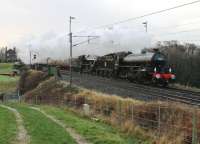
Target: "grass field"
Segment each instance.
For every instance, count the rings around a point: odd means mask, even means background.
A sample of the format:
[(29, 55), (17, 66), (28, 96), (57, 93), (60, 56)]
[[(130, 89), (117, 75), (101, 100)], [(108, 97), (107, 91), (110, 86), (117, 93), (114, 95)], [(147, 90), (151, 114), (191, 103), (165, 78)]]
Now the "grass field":
[(8, 110), (0, 107), (0, 144), (11, 144), (11, 142), (15, 139), (16, 133), (17, 128), (14, 114)]
[[(0, 92), (11, 92), (15, 90), (16, 88), (17, 82), (19, 78), (20, 77), (14, 77), (4, 76), (0, 75)], [(0, 74), (11, 73), (12, 71), (13, 64), (11, 63), (0, 63)]]
[(21, 114), (24, 121), (25, 128), (27, 129), (28, 133), (30, 136), (31, 140), (30, 144), (74, 144), (76, 143), (68, 133), (61, 127), (46, 117), (41, 113), (35, 110), (30, 109), (27, 105), (12, 104), (11, 106), (14, 108), (16, 108), (20, 114)]
[(115, 129), (108, 125), (101, 122), (97, 122), (84, 118), (82, 118), (67, 110), (62, 108), (57, 108), (49, 106), (43, 106), (39, 108), (41, 108), (46, 112), (51, 115), (55, 116), (55, 117), (68, 125), (73, 128), (79, 133), (92, 143), (97, 144), (137, 144), (142, 143), (144, 144), (149, 142), (140, 141), (137, 139), (133, 137), (128, 137), (121, 135), (117, 129)]
[[(79, 134), (91, 143), (96, 144), (144, 144), (148, 142), (140, 141), (132, 137), (128, 137), (122, 134), (116, 129), (102, 122), (97, 122), (77, 115), (70, 111), (63, 108), (59, 108), (52, 106), (36, 106), (39, 107), (48, 114), (53, 116), (57, 119), (64, 123), (69, 127), (72, 128)], [(69, 133), (66, 132), (64, 128), (63, 128), (57, 124), (40, 112), (36, 110), (31, 109), (29, 105), (25, 104), (12, 103), (7, 105), (14, 108), (21, 114), (23, 119), (25, 127), (30, 137), (30, 144), (76, 144), (75, 140), (71, 137)], [(15, 118), (12, 113), (4, 109), (0, 108), (0, 144), (9, 144), (15, 135), (16, 131), (16, 125)]]
[(15, 91), (19, 77), (12, 77), (4, 76), (0, 76), (0, 92), (10, 92)]
[(14, 63), (0, 63), (0, 74), (3, 73), (8, 73), (12, 72), (13, 64)]

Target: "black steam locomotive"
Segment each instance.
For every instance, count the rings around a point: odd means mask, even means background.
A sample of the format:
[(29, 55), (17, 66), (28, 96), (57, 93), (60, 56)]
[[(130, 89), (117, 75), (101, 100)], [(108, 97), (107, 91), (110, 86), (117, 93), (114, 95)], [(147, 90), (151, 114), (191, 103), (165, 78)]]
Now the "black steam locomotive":
[(130, 52), (121, 52), (113, 53), (99, 57), (95, 56), (87, 55), (89, 56), (83, 55), (78, 57), (77, 62), (77, 64), (81, 73), (85, 73), (84, 72), (101, 76), (107, 77), (111, 77), (128, 79), (129, 81), (142, 83), (147, 84), (153, 84), (157, 85), (166, 86), (171, 82), (175, 81), (175, 74), (173, 74), (172, 69), (168, 66), (167, 61), (167, 59), (165, 55), (157, 50), (155, 50), (150, 52), (148, 51), (144, 51), (140, 54), (134, 54)]

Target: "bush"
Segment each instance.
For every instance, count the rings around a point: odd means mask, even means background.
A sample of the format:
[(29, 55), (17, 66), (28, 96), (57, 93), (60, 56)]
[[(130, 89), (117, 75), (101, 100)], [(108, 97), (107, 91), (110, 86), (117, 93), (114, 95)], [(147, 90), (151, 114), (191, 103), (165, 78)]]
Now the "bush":
[(28, 91), (33, 89), (36, 88), (39, 83), (44, 80), (48, 77), (47, 74), (43, 73), (45, 72), (30, 70), (23, 70), (21, 74), (21, 76), (19, 82), (18, 88), (19, 88), (21, 94), (23, 94)]

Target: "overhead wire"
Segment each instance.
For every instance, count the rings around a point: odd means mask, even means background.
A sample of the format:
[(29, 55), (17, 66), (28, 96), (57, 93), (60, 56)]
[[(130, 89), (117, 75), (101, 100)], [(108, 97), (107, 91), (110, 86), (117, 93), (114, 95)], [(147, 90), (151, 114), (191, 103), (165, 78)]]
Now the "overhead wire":
[[(200, 19), (196, 20), (198, 21), (186, 23), (175, 25), (168, 26), (164, 27), (157, 27), (155, 28), (160, 30), (161, 29), (165, 29), (174, 28), (181, 27), (193, 24), (199, 24)], [(151, 30), (153, 30), (152, 28)]]
[(186, 33), (196, 31), (200, 31), (200, 28), (196, 28), (198, 29), (193, 29), (180, 31), (168, 33), (159, 34), (156, 36), (163, 36), (170, 35), (174, 35), (182, 33)]
[[(109, 27), (123, 23), (124, 23), (135, 20), (140, 19), (145, 17), (150, 16), (157, 14), (158, 14), (172, 10), (183, 7), (194, 4), (199, 3), (200, 3), (200, 0), (197, 0), (192, 2), (186, 3), (172, 7), (166, 9), (160, 10), (153, 12), (145, 14), (140, 16), (134, 17), (124, 20), (116, 22), (109, 24), (104, 25), (93, 28), (90, 29), (97, 29)], [(87, 30), (83, 30), (81, 31), (75, 33), (78, 33), (84, 32)]]
[[(162, 13), (176, 9), (190, 5), (198, 3), (200, 3), (200, 0), (198, 0), (191, 2), (182, 4), (172, 7), (166, 9), (160, 10), (153, 12), (145, 14), (140, 16), (134, 17), (124, 20), (116, 22), (109, 24), (103, 25), (96, 27), (84, 30), (77, 32), (75, 33), (82, 33), (87, 31), (85, 30), (91, 30), (95, 29), (114, 27), (112, 26), (124, 23), (131, 21), (132, 21), (146, 17)], [(184, 33), (192, 31), (200, 30), (200, 29), (193, 29), (191, 30), (187, 30), (175, 32), (164, 34), (162, 35), (172, 35), (177, 34)], [(196, 23), (197, 22), (193, 22), (189, 23), (180, 25), (176, 25), (175, 27), (179, 27), (182, 26)], [(87, 42), (88, 41), (83, 41), (83, 43)], [(78, 43), (78, 44), (76, 46), (80, 44)], [(165, 28), (164, 26), (163, 29)], [(81, 44), (82, 42), (79, 43)], [(97, 39), (96, 37), (95, 39)]]

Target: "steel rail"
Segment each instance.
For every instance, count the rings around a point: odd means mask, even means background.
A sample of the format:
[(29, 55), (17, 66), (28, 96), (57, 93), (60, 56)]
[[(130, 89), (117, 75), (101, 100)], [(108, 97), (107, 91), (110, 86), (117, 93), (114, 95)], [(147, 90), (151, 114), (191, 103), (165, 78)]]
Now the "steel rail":
[[(176, 90), (172, 89), (160, 88), (144, 85), (133, 83), (128, 82), (120, 79), (111, 79), (103, 77), (89, 75), (85, 74), (81, 74), (80, 76), (79, 74), (80, 79), (96, 78), (99, 82), (106, 83), (110, 82), (114, 83), (113, 86), (115, 86), (121, 89), (124, 89), (130, 92), (132, 91), (132, 92), (140, 94), (140, 96), (147, 97), (148, 97), (148, 100), (165, 100), (178, 102), (186, 104), (200, 106), (200, 93), (183, 90)], [(64, 73), (62, 74), (67, 75), (66, 73), (64, 74)], [(133, 95), (132, 97), (134, 97)]]

